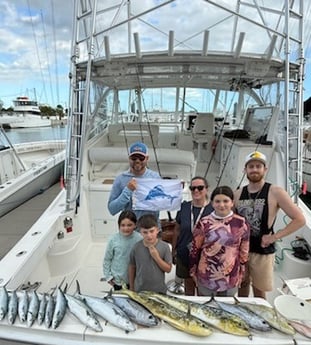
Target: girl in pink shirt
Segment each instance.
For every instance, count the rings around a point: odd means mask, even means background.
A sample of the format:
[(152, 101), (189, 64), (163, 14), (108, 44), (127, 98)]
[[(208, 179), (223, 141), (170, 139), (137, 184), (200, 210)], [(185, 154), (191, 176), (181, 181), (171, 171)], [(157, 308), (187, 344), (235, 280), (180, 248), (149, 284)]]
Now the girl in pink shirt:
[(245, 218), (238, 215), (232, 211), (234, 200), (234, 194), (231, 188), (227, 186), (222, 186), (215, 188), (211, 195), (211, 200), (214, 211), (209, 215), (200, 220), (193, 232), (193, 236), (192, 245), (190, 253), (190, 274), (196, 284), (198, 291), (198, 295), (203, 295), (232, 296), (236, 293), (244, 274), (244, 266), (248, 259), (250, 230)]

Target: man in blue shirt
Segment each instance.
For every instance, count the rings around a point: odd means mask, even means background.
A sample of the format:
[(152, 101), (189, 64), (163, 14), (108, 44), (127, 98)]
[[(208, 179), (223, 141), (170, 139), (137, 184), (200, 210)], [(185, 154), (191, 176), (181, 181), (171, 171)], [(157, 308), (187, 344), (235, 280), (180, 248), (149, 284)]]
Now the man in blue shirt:
[[(137, 179), (145, 178), (154, 179), (161, 178), (159, 173), (147, 168), (148, 159), (149, 159), (147, 146), (141, 142), (136, 142), (129, 147), (129, 169), (123, 172), (115, 178), (108, 202), (108, 208), (110, 213), (114, 215), (123, 210), (132, 210), (133, 207), (132, 202), (132, 197), (133, 193), (137, 187)], [(159, 211), (153, 211), (155, 212), (140, 210), (133, 210), (138, 220), (145, 213), (151, 214), (150, 213), (154, 214), (157, 219), (159, 219)]]

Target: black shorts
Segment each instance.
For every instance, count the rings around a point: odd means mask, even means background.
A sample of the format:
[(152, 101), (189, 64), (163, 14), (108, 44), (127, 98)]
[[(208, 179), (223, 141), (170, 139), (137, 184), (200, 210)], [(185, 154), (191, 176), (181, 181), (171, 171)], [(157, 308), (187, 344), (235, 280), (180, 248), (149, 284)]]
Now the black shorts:
[(188, 278), (190, 278), (189, 269), (188, 265), (183, 264), (183, 263), (179, 257), (177, 255), (176, 262), (176, 273), (177, 277), (185, 279)]

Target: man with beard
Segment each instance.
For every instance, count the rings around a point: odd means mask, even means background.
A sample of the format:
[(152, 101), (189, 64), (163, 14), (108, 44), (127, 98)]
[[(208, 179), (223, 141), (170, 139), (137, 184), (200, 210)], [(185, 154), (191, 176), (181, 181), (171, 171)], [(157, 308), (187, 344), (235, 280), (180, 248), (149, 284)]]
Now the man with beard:
[[(281, 187), (265, 182), (265, 175), (267, 171), (266, 162), (266, 156), (258, 151), (248, 154), (245, 161), (245, 172), (250, 183), (235, 192), (235, 207), (238, 214), (245, 217), (249, 224), (251, 232), (250, 237), (250, 243), (249, 260), (246, 269), (245, 276), (238, 293), (239, 297), (248, 297), (251, 283), (254, 297), (266, 298), (266, 292), (273, 290), (273, 270), (274, 262), (275, 242), (301, 228), (305, 223), (305, 219), (300, 209), (293, 202), (287, 192)], [(279, 209), (282, 209), (291, 220), (284, 228), (274, 233), (273, 226)]]
[[(147, 168), (148, 159), (149, 159), (147, 146), (141, 142), (136, 142), (131, 145), (129, 149), (129, 169), (123, 172), (115, 178), (108, 202), (108, 208), (110, 213), (114, 215), (123, 210), (132, 210), (132, 196), (134, 191), (137, 187), (137, 180), (142, 178), (157, 179), (161, 177), (157, 172)], [(159, 211), (150, 212), (152, 211), (135, 210), (134, 212), (138, 220), (144, 213), (153, 214), (158, 220), (159, 216)]]

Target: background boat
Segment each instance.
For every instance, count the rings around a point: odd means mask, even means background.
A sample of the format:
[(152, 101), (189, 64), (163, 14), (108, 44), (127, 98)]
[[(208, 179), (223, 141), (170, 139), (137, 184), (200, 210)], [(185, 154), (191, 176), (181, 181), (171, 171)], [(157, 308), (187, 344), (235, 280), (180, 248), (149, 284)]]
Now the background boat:
[(63, 174), (64, 170), (65, 150), (65, 140), (50, 140), (22, 143), (13, 145), (2, 128), (0, 128), (0, 163), (0, 217), (7, 213), (39, 193), (41, 193), (49, 187), (58, 181)]
[(0, 114), (0, 124), (4, 128), (21, 128), (44, 127), (48, 127), (52, 125), (51, 120), (47, 118), (42, 116), (37, 101), (30, 100), (27, 96), (18, 96), (13, 102), (14, 105), (12, 113)]

